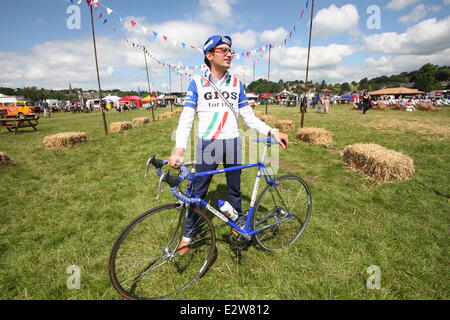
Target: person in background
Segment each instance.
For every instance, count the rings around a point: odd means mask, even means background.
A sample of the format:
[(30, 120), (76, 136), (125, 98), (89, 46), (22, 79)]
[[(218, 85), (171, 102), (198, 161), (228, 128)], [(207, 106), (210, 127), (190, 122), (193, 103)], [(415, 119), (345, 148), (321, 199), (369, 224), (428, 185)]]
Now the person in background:
[(371, 107), (371, 96), (369, 95), (367, 90), (365, 90), (362, 97), (363, 107), (363, 114), (366, 114), (367, 110), (369, 110)]

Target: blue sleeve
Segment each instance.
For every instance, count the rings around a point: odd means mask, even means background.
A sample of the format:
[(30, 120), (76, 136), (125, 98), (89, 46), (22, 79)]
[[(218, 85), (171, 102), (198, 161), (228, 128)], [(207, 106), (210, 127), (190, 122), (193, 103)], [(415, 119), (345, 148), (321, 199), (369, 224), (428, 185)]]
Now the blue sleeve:
[(239, 81), (240, 83), (240, 91), (239, 98), (238, 102), (239, 108), (243, 108), (244, 107), (249, 106), (249, 105), (245, 90), (241, 81)]
[(196, 109), (197, 105), (198, 97), (198, 93), (196, 84), (195, 80), (191, 80), (191, 81), (189, 84), (184, 103), (185, 108), (186, 107), (190, 107)]

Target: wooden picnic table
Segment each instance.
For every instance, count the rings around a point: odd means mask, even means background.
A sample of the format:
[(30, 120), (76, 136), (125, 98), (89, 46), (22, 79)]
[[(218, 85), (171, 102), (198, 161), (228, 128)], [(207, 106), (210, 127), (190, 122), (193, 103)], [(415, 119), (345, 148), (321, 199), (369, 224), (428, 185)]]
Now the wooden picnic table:
[(21, 128), (31, 127), (36, 131), (37, 131), (36, 126), (39, 124), (38, 119), (40, 118), (33, 116), (26, 116), (22, 118), (0, 118), (0, 127), (4, 127), (5, 128), (10, 132), (14, 132), (14, 134)]

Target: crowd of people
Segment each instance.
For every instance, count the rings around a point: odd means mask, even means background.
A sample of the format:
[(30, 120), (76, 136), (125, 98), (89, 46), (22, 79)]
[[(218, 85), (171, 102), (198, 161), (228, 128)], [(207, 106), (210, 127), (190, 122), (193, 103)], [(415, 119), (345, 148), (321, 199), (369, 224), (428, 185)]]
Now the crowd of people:
[[(353, 99), (353, 109), (363, 110), (364, 114), (369, 109), (373, 108), (378, 109), (386, 109), (389, 107), (394, 107), (395, 109), (408, 111), (425, 110), (432, 110), (444, 106), (450, 106), (450, 98), (448, 95), (447, 97), (431, 98), (427, 96), (420, 95), (410, 96), (406, 96), (398, 95), (400, 96), (389, 95), (371, 96), (366, 92), (364, 92), (363, 96), (356, 95)], [(366, 93), (368, 97), (365, 99), (363, 98)]]

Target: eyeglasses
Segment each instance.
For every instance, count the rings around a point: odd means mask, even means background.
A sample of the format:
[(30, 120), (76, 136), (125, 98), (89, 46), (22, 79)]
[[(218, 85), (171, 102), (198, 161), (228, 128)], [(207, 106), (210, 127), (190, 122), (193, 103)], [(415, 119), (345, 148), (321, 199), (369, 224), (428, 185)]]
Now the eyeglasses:
[(211, 51), (222, 53), (223, 55), (227, 55), (229, 53), (232, 55), (236, 54), (235, 53), (235, 51), (227, 48), (218, 48)]

